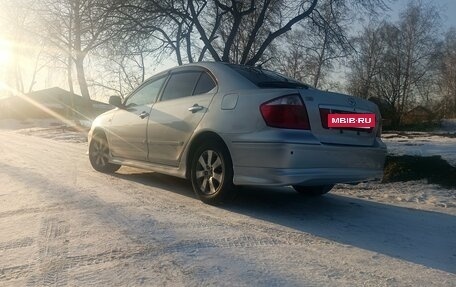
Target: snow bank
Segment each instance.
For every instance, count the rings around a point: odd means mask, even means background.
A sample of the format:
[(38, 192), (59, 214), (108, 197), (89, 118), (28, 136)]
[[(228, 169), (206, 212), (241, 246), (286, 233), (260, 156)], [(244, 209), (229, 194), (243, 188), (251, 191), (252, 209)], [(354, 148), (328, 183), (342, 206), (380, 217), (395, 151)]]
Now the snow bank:
[(78, 125), (74, 124), (74, 126), (69, 126), (62, 122), (56, 119), (28, 119), (24, 120), (8, 119), (2, 119), (0, 122), (0, 129), (11, 130), (21, 134), (30, 135), (61, 141), (77, 143), (87, 142), (87, 132), (91, 123), (88, 121)]
[(443, 119), (442, 122), (440, 130), (444, 131), (445, 132), (451, 132), (456, 133), (456, 119)]
[(418, 209), (442, 211), (452, 214), (456, 214), (456, 190), (443, 188), (433, 184), (427, 184), (425, 179), (420, 181), (413, 181), (388, 183), (370, 182), (353, 185), (339, 184), (334, 187), (332, 193), (350, 196), (384, 203), (400, 205)]
[(414, 132), (402, 132), (400, 133), (387, 133), (383, 135), (382, 139), (387, 146), (389, 154), (396, 155), (432, 156), (439, 155), (451, 165), (456, 167), (456, 137), (452, 135), (439, 135), (422, 132), (418, 133)]
[(49, 139), (66, 142), (77, 143), (83, 143), (87, 142), (87, 133), (81, 130), (78, 130), (62, 126), (61, 127), (47, 128), (30, 128), (17, 130), (16, 132), (21, 134), (28, 135), (36, 136)]
[(44, 119), (26, 119), (22, 120), (12, 119), (1, 119), (0, 122), (0, 129), (15, 130), (27, 128), (40, 127), (53, 127), (60, 126), (64, 125), (64, 123), (56, 119), (52, 118), (48, 118)]

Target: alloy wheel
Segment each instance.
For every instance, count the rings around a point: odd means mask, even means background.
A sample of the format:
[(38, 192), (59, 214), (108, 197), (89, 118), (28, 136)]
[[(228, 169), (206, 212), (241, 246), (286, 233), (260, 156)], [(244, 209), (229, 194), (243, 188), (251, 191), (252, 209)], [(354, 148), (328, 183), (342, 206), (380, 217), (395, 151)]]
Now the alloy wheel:
[(95, 140), (93, 143), (91, 156), (93, 159), (94, 163), (100, 167), (104, 167), (108, 163), (109, 157), (108, 152), (109, 154), (109, 149), (105, 142), (101, 140)]
[(212, 195), (216, 193), (221, 189), (225, 175), (224, 163), (222, 158), (216, 151), (212, 150), (206, 150), (199, 156), (196, 168), (196, 179), (198, 187), (202, 193), (208, 195)]

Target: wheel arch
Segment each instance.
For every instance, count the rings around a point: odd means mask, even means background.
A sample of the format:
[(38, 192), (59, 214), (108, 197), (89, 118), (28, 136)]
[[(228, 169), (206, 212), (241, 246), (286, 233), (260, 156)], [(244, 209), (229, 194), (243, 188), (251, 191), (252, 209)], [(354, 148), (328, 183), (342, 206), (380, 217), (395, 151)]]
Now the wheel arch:
[(228, 153), (230, 157), (231, 162), (232, 164), (232, 159), (230, 150), (229, 150), (228, 146), (225, 142), (222, 137), (215, 132), (206, 130), (199, 133), (192, 139), (188, 148), (186, 155), (186, 160), (185, 164), (186, 170), (185, 175), (187, 179), (190, 179), (190, 175), (191, 165), (193, 158), (194, 154), (201, 143), (208, 141), (212, 141), (217, 142), (223, 145)]
[[(89, 133), (88, 141), (88, 149), (89, 159), (92, 166), (95, 170), (100, 172), (107, 173), (113, 173), (118, 170), (122, 166), (119, 164), (115, 164), (110, 161), (111, 153), (108, 142), (107, 138), (106, 133), (102, 128), (96, 127)], [(98, 151), (94, 152), (92, 151), (98, 141)], [(107, 146), (107, 149), (101, 147), (103, 144)], [(105, 159), (99, 162), (100, 156)], [(105, 156), (101, 155), (102, 152)]]
[(108, 136), (104, 128), (98, 126), (94, 128), (93, 129), (90, 133), (89, 131), (88, 139), (88, 143), (90, 146), (90, 143), (95, 136), (100, 136), (100, 135), (104, 137), (108, 143), (109, 146), (109, 143)]
[(100, 127), (97, 127), (93, 130), (92, 135), (93, 136), (103, 134), (106, 138), (106, 133), (104, 129)]
[(104, 136), (109, 145), (109, 141), (108, 136), (106, 130), (102, 127), (98, 126), (94, 128), (90, 134), (90, 136), (89, 140), (93, 139), (96, 135), (100, 135)]

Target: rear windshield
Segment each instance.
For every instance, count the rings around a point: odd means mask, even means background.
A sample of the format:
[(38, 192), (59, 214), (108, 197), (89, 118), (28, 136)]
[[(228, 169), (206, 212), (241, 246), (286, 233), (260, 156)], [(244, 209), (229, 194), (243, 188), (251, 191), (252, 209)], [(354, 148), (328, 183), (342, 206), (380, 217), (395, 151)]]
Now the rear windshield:
[(239, 65), (229, 64), (228, 66), (246, 78), (257, 86), (261, 88), (302, 88), (306, 89), (310, 87), (303, 83), (287, 77), (278, 73), (268, 70), (255, 67)]

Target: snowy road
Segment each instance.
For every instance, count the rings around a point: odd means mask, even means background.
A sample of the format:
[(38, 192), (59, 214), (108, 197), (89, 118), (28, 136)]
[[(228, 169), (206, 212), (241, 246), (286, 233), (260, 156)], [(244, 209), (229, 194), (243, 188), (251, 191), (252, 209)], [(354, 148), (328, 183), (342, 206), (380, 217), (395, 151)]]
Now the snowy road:
[(85, 154), (86, 143), (66, 143), (10, 132), (0, 131), (0, 286), (113, 286), (117, 285), (142, 286), (378, 286), (456, 286), (456, 217), (452, 212), (444, 213), (401, 207), (332, 194), (318, 199), (305, 198), (287, 188), (262, 189), (254, 188), (242, 188), (234, 202), (222, 208), (205, 205), (195, 198), (188, 183), (182, 180), (129, 168), (122, 168), (113, 176), (97, 173), (91, 169)]

